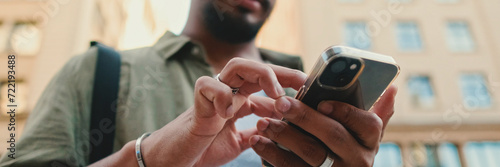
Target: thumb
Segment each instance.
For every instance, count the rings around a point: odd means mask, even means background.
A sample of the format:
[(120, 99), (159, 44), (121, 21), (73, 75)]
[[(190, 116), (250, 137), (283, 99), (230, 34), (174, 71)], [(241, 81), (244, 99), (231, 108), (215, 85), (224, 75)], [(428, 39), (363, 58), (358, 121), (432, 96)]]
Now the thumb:
[(247, 102), (248, 98), (246, 96), (239, 94), (237, 94), (232, 97), (232, 110), (239, 111), (243, 105)]
[(234, 101), (239, 104), (233, 104), (233, 96), (231, 90), (228, 86), (209, 77), (200, 77), (197, 81), (195, 87), (195, 92), (194, 117), (191, 121), (191, 133), (196, 135), (207, 136), (214, 136), (220, 132), (224, 126), (227, 120), (233, 117), (237, 110), (241, 107), (241, 103), (247, 101), (243, 98), (238, 96)]
[(391, 85), (385, 92), (380, 99), (375, 105), (372, 109), (372, 113), (373, 112), (379, 116), (383, 122), (383, 128), (384, 130), (389, 120), (392, 116), (394, 114), (394, 110), (395, 96), (397, 93), (398, 88), (395, 85)]
[(244, 130), (239, 132), (239, 134), (241, 139), (239, 144), (240, 144), (241, 151), (243, 151), (249, 148), (252, 145), (249, 142), (250, 138), (253, 136), (258, 134), (258, 131), (256, 127), (252, 127), (254, 128)]

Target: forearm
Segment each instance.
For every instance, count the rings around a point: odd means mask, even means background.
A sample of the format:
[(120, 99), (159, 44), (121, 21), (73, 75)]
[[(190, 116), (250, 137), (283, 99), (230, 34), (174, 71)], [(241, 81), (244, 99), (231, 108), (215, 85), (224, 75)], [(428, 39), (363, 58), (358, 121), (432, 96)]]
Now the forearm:
[[(182, 128), (189, 124), (190, 120), (184, 114), (161, 129), (151, 134), (151, 136), (144, 138), (141, 144), (141, 153), (143, 157), (144, 163), (147, 166), (165, 166), (162, 164), (168, 164), (172, 166), (193, 166), (200, 158), (203, 153), (213, 140), (215, 136), (200, 136), (192, 135), (186, 130), (189, 128)], [(124, 145), (121, 150), (89, 166), (114, 166), (139, 167), (135, 153), (135, 146), (136, 140), (133, 140)]]
[(117, 152), (101, 160), (90, 165), (89, 166), (93, 167), (93, 166), (97, 167), (98, 166), (106, 166), (133, 167), (137, 167), (139, 166), (137, 160), (135, 156), (135, 144), (136, 140), (133, 140), (124, 145), (124, 147)]
[(193, 166), (200, 158), (203, 153), (213, 140), (213, 136), (196, 136), (191, 134), (186, 128), (180, 125), (188, 126), (189, 120), (185, 119), (185, 115), (178, 116), (178, 118), (161, 129), (155, 132), (149, 137), (144, 140), (141, 147), (143, 153), (142, 153), (146, 166), (164, 166), (168, 164), (167, 166)]

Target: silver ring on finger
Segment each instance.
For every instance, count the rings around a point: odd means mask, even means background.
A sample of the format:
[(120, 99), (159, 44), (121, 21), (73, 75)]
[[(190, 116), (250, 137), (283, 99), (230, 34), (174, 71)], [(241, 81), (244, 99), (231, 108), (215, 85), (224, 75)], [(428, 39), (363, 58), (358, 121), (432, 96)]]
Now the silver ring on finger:
[[(240, 88), (236, 88), (230, 87), (232, 90), (232, 94), (235, 95), (238, 93), (239, 89)], [(220, 73), (216, 75), (215, 79), (220, 82), (226, 84), (223, 82), (222, 81), (220, 78)]]
[(331, 156), (327, 155), (326, 159), (324, 161), (319, 167), (332, 167), (334, 163), (334, 160)]

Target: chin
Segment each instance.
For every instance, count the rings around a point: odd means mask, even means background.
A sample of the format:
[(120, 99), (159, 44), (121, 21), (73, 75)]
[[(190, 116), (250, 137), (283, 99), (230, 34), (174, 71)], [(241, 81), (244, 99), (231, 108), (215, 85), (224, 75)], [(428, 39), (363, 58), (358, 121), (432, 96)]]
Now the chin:
[(203, 12), (203, 17), (205, 28), (216, 38), (220, 40), (225, 42), (238, 44), (239, 43), (245, 43), (253, 41), (253, 40), (264, 23), (267, 17), (267, 15), (258, 14), (249, 12), (244, 9), (236, 8), (233, 11), (224, 13), (220, 13), (213, 5), (209, 4), (204, 7)]

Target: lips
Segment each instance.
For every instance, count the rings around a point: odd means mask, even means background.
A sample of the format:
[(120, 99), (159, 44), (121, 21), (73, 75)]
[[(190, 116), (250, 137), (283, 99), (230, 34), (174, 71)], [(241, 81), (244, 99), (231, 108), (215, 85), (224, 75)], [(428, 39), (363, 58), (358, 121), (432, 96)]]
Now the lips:
[(261, 2), (258, 0), (241, 0), (241, 1), (238, 5), (238, 6), (248, 10), (252, 12), (258, 11), (262, 9), (262, 2)]

